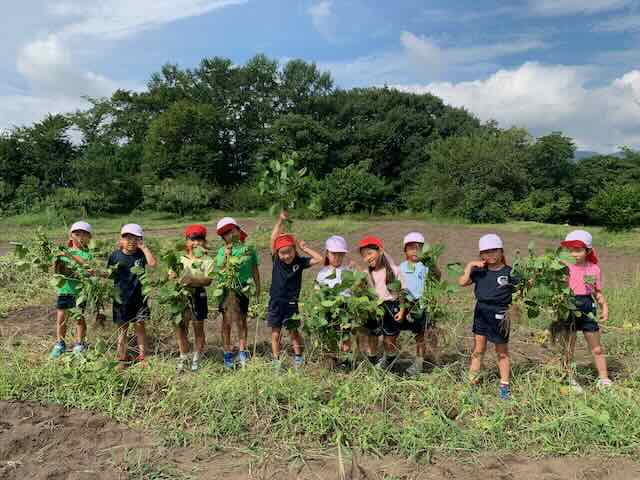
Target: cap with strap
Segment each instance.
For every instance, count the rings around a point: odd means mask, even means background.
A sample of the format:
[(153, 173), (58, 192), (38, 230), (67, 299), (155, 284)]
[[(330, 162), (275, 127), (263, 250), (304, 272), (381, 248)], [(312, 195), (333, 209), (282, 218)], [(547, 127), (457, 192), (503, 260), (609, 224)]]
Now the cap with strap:
[(133, 235), (137, 237), (143, 238), (144, 236), (143, 230), (141, 226), (137, 224), (127, 224), (122, 227), (121, 232), (121, 236), (123, 236), (127, 234)]
[(383, 241), (379, 238), (375, 236), (366, 236), (359, 241), (358, 244), (359, 249), (362, 249), (366, 247), (376, 247), (379, 249), (384, 249), (384, 245)]
[(208, 232), (207, 228), (203, 225), (199, 224), (193, 224), (186, 227), (184, 233), (185, 238), (192, 239), (206, 239), (207, 234)]
[(295, 246), (295, 237), (290, 234), (281, 234), (274, 240), (273, 249), (276, 251), (291, 246)]
[(587, 250), (587, 261), (594, 264), (598, 264), (598, 257), (593, 245), (592, 235), (588, 232), (583, 230), (574, 230), (565, 236), (565, 240), (561, 242), (561, 246), (565, 248), (583, 248)]
[(223, 236), (234, 228), (237, 228), (240, 232), (240, 241), (244, 242), (248, 235), (239, 224), (236, 220), (231, 217), (225, 217), (218, 221), (216, 228), (216, 232), (219, 236)]
[(77, 221), (79, 222), (76, 222), (70, 227), (69, 232), (72, 233), (76, 231), (83, 231), (92, 234), (92, 228), (90, 224), (86, 222), (82, 221)]

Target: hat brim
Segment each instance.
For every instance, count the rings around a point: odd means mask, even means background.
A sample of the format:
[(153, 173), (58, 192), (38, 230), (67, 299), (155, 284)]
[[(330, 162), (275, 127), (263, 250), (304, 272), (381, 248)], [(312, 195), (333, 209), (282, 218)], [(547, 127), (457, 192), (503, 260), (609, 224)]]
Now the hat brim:
[(579, 240), (566, 240), (561, 242), (561, 246), (565, 248), (581, 248), (588, 249), (589, 247), (583, 241)]

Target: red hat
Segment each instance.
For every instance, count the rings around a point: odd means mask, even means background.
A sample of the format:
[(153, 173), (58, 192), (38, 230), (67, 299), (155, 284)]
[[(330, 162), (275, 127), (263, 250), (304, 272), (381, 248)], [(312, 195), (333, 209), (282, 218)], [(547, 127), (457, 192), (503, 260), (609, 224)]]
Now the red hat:
[(591, 234), (583, 230), (575, 230), (566, 235), (565, 240), (561, 242), (561, 246), (567, 248), (583, 248), (587, 250), (587, 261), (594, 264), (598, 264), (598, 258), (593, 245)]
[(206, 238), (207, 234), (207, 229), (204, 225), (198, 224), (194, 224), (186, 227), (184, 231), (184, 236), (187, 238)]
[(358, 244), (359, 249), (366, 248), (364, 247), (374, 246), (380, 249), (384, 249), (384, 245), (382, 241), (382, 240), (377, 237), (373, 236), (366, 236), (359, 241)]
[(273, 245), (273, 250), (277, 251), (283, 248), (291, 246), (295, 246), (295, 237), (290, 234), (282, 234), (276, 238)]
[(230, 217), (225, 217), (217, 222), (216, 232), (219, 236), (223, 236), (234, 228), (238, 228), (240, 232), (240, 241), (243, 242), (245, 241), (248, 235), (236, 221), (236, 220)]

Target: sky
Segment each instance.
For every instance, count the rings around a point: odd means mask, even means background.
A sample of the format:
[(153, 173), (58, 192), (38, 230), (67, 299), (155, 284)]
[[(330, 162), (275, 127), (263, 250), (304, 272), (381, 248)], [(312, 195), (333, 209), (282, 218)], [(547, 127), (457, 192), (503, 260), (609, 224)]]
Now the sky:
[(624, 146), (640, 149), (640, 1), (632, 0), (243, 0), (26, 0), (6, 3), (0, 25), (4, 40), (0, 45), (0, 130), (33, 123), (49, 113), (74, 111), (87, 105), (85, 98), (108, 96), (117, 88), (142, 90), (151, 75), (167, 62), (186, 68), (195, 67), (203, 57), (222, 56), (240, 64), (260, 52), (281, 62), (299, 57), (331, 72), (337, 86), (343, 88), (385, 85), (409, 92), (435, 94), (449, 104), (466, 108), (483, 121), (497, 120), (501, 127), (522, 126), (538, 137), (557, 130), (573, 138), (579, 149), (608, 153)]

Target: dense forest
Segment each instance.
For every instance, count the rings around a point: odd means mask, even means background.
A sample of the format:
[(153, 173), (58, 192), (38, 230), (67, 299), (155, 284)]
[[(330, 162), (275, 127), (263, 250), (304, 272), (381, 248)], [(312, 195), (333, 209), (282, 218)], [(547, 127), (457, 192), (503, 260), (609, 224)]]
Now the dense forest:
[(257, 180), (271, 160), (294, 153), (299, 168), (307, 168), (297, 205), (314, 205), (313, 215), (406, 210), (460, 217), (473, 222), (499, 222), (512, 219), (604, 225), (614, 230), (640, 226), (640, 153), (625, 148), (620, 155), (599, 155), (574, 161), (575, 144), (560, 131), (535, 139), (525, 129), (501, 129), (493, 122), (483, 123), (463, 109), (452, 108), (435, 96), (404, 93), (389, 88), (337, 89), (329, 74), (302, 60), (292, 60), (283, 65), (260, 54), (240, 66), (222, 57), (204, 59), (195, 70), (168, 64), (151, 76), (145, 91), (118, 90), (109, 98), (89, 98), (90, 108), (67, 115), (51, 115), (31, 126), (14, 128), (0, 136), (0, 216), (50, 208), (73, 215), (97, 215), (147, 209), (185, 214), (215, 208), (234, 211), (267, 209), (271, 199), (259, 192)]

